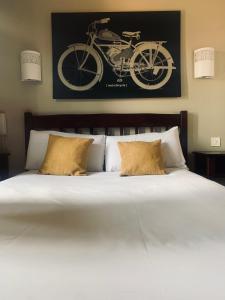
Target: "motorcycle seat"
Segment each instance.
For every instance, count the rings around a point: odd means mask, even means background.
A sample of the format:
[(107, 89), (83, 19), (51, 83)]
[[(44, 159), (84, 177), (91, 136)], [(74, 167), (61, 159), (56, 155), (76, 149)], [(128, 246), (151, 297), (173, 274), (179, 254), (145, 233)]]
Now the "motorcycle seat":
[(122, 34), (124, 37), (128, 37), (132, 38), (130, 37), (139, 38), (140, 36), (141, 31), (131, 32), (127, 31), (123, 31)]

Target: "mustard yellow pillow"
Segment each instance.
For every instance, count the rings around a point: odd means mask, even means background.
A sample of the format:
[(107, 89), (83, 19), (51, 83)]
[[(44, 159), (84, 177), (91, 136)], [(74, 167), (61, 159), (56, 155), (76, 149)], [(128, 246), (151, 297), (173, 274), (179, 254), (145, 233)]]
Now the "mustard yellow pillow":
[(77, 176), (86, 174), (87, 156), (89, 146), (93, 141), (93, 139), (64, 137), (55, 135), (49, 135), (48, 147), (46, 153), (45, 158), (39, 171), (41, 174), (56, 175), (75, 175)]
[(118, 144), (121, 156), (121, 171), (120, 176), (152, 175), (161, 175), (165, 174), (163, 165), (163, 161), (161, 151), (161, 140), (156, 140), (158, 141), (150, 142), (135, 141), (133, 142), (118, 142)]

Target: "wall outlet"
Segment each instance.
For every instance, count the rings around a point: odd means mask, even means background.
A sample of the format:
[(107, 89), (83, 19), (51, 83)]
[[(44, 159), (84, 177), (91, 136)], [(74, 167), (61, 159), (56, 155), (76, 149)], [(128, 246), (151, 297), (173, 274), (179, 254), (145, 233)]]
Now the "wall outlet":
[(211, 146), (214, 147), (220, 147), (221, 145), (221, 138), (219, 137), (211, 137)]

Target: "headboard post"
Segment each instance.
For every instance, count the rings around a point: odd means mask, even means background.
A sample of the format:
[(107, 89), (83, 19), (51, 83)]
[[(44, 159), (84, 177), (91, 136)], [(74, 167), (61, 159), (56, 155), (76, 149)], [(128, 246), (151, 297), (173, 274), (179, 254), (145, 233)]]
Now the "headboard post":
[(181, 111), (180, 114), (180, 137), (183, 153), (186, 160), (187, 162), (188, 160), (188, 126), (188, 122), (187, 117), (188, 119), (187, 112), (188, 111)]
[(32, 125), (32, 118), (33, 120), (32, 116), (33, 116), (31, 112), (25, 112), (24, 116), (25, 130), (25, 148), (26, 152), (27, 152), (29, 140), (30, 134), (30, 130), (31, 130), (33, 126)]

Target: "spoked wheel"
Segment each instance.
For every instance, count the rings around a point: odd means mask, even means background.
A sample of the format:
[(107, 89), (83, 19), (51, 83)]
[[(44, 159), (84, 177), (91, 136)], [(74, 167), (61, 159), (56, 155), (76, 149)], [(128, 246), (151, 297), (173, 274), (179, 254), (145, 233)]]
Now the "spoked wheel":
[(83, 44), (75, 45), (67, 49), (61, 56), (58, 63), (58, 74), (60, 79), (65, 86), (72, 90), (79, 91), (84, 91), (88, 90), (94, 86), (101, 78), (103, 73), (103, 64), (101, 58), (95, 49), (92, 48), (87, 45)]
[(130, 73), (133, 80), (138, 86), (144, 89), (151, 90), (155, 90), (160, 88), (166, 84), (171, 77), (172, 71), (176, 67), (173, 67), (173, 60), (170, 54), (167, 49), (160, 45), (156, 43), (146, 43), (138, 47), (135, 52), (131, 59), (131, 68)]

